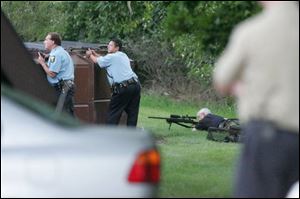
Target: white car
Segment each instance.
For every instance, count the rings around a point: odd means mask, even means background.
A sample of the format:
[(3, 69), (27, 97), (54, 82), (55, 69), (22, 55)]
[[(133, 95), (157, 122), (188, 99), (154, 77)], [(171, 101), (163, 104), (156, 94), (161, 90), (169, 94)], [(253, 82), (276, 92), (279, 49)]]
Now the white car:
[(55, 116), (52, 108), (50, 108), (36, 100), (13, 90), (9, 87), (1, 85), (1, 197), (109, 197), (155, 197), (159, 182), (160, 162), (160, 157), (150, 133), (138, 129), (121, 127), (88, 126), (82, 125), (65, 115), (61, 116)]

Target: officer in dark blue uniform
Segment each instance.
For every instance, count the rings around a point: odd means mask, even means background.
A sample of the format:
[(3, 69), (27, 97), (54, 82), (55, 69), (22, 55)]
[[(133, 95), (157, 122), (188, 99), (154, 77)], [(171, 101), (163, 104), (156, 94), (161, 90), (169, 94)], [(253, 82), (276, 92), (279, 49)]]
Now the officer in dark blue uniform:
[(49, 82), (55, 89), (57, 93), (58, 101), (57, 106), (57, 110), (62, 109), (74, 116), (74, 97), (73, 99), (74, 93), (74, 65), (72, 59), (68, 53), (68, 52), (64, 50), (61, 46), (61, 39), (58, 33), (52, 32), (48, 33), (44, 41), (45, 49), (51, 50), (47, 64), (44, 57), (39, 53), (38, 61), (43, 68), (47, 75), (47, 78)]
[(94, 50), (88, 50), (86, 53), (86, 57), (91, 59), (94, 63), (98, 63), (101, 68), (105, 68), (107, 73), (107, 77), (110, 84), (113, 92), (109, 107), (107, 122), (109, 124), (117, 125), (121, 117), (123, 111), (127, 112), (127, 126), (137, 126), (138, 114), (139, 110), (141, 87), (137, 75), (133, 71), (130, 65), (130, 61), (128, 57), (125, 53), (120, 51), (122, 47), (122, 42), (118, 39), (112, 39), (108, 45), (108, 54), (104, 56), (97, 55)]
[(197, 117), (199, 121), (195, 126), (195, 129), (193, 130), (205, 130), (207, 131), (209, 127), (222, 128), (226, 121), (226, 119), (222, 117), (217, 115), (211, 114), (211, 111), (207, 108), (203, 108), (197, 112)]
[(222, 117), (217, 115), (211, 114), (207, 114), (204, 118), (199, 121), (198, 124), (196, 124), (195, 128), (198, 130), (208, 130), (209, 126), (210, 127), (220, 128), (222, 123), (226, 121), (225, 118)]

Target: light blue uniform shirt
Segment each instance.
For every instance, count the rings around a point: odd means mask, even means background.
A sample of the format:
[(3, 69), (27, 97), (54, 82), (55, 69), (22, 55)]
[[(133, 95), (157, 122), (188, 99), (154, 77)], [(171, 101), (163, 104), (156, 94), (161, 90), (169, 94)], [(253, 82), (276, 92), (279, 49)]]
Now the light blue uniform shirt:
[(125, 53), (118, 51), (117, 52), (105, 55), (106, 56), (98, 57), (97, 60), (98, 64), (101, 68), (105, 68), (107, 71), (107, 77), (111, 86), (114, 83), (119, 83), (125, 80), (131, 79), (133, 77), (137, 79), (138, 78), (136, 74), (133, 71), (130, 65), (130, 61), (128, 57)]
[(47, 78), (50, 84), (54, 84), (59, 82), (60, 79), (67, 80), (74, 79), (74, 65), (72, 59), (68, 53), (68, 52), (64, 50), (61, 46), (58, 46), (53, 49), (52, 49), (50, 53), (48, 62), (49, 70), (58, 74), (53, 78), (47, 75)]

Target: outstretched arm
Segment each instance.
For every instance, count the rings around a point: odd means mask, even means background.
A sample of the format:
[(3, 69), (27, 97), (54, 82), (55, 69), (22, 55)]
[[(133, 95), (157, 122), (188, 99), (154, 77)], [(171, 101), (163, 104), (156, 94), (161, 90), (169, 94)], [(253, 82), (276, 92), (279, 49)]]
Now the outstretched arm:
[(56, 76), (56, 73), (52, 71), (50, 71), (48, 66), (45, 62), (45, 60), (42, 55), (38, 52), (39, 57), (38, 58), (38, 62), (42, 67), (44, 71), (45, 71), (47, 75), (53, 78)]
[(93, 50), (89, 49), (86, 51), (86, 58), (92, 59), (91, 60), (95, 63), (97, 63), (97, 58), (102, 56), (98, 54)]

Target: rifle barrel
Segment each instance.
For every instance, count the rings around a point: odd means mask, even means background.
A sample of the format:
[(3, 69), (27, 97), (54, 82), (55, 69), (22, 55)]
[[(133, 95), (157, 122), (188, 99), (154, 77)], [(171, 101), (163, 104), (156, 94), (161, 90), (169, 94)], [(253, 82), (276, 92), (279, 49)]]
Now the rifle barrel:
[(150, 116), (147, 118), (156, 119), (168, 119), (170, 118), (162, 117), (154, 117)]
[(169, 123), (186, 123), (197, 124), (198, 122), (193, 120), (192, 117), (181, 117), (177, 118), (171, 117), (167, 118), (169, 117), (156, 117), (150, 116), (147, 118), (156, 119), (163, 119), (167, 121)]
[(170, 115), (170, 117), (162, 117), (150, 116), (147, 118), (156, 119), (198, 119), (194, 116), (190, 116), (186, 115), (187, 116), (174, 115)]
[(187, 123), (196, 124), (199, 122), (192, 120), (194, 119), (186, 118), (169, 118), (168, 117), (167, 122), (171, 123), (169, 122), (174, 123)]

